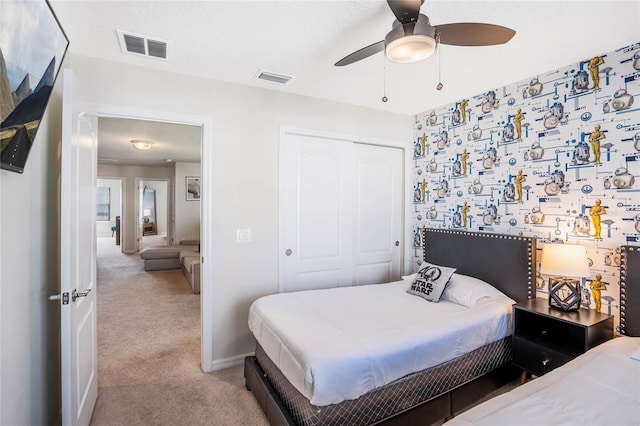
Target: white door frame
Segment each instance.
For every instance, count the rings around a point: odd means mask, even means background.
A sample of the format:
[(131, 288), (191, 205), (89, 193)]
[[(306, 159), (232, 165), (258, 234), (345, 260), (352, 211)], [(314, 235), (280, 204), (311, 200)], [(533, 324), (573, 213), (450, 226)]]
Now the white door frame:
[[(279, 141), (282, 142), (287, 134), (291, 134), (353, 142), (358, 143), (399, 148), (403, 150), (404, 160), (403, 180), (404, 180), (402, 197), (403, 201), (403, 222), (401, 227), (404, 231), (402, 237), (404, 241), (402, 248), (400, 264), (404, 266), (401, 269), (401, 274), (407, 274), (411, 269), (411, 256), (406, 255), (412, 250), (412, 240), (406, 236), (412, 235), (410, 226), (411, 222), (410, 210), (407, 203), (407, 195), (412, 193), (409, 180), (407, 177), (407, 171), (411, 169), (410, 142), (406, 142), (362, 136), (363, 135), (354, 135), (281, 125), (279, 131)], [(278, 246), (280, 251), (285, 250), (285, 244), (284, 227), (280, 225), (284, 222), (284, 209), (282, 197), (279, 196), (279, 243)], [(279, 287), (278, 291), (283, 293), (283, 280), (285, 268), (283, 258), (279, 254)], [(279, 189), (284, 184), (280, 180), (282, 177), (279, 173)]]
[(209, 165), (213, 164), (213, 143), (212, 118), (208, 116), (202, 116), (166, 111), (151, 110), (120, 105), (90, 104), (86, 108), (101, 117), (139, 119), (179, 124), (197, 125), (202, 127), (201, 160), (201, 229), (200, 233), (201, 247), (201, 291), (200, 295), (201, 307), (201, 369), (206, 372), (212, 371), (213, 350), (214, 336), (212, 307), (214, 307), (213, 284), (210, 280), (211, 274), (209, 267), (213, 263), (212, 258), (213, 200), (213, 173)]

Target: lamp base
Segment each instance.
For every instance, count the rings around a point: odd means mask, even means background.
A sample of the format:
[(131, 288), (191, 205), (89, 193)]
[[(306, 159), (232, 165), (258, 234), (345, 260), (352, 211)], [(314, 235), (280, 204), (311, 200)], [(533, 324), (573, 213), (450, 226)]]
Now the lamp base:
[(549, 306), (564, 311), (575, 311), (580, 308), (581, 300), (581, 288), (579, 280), (559, 277), (549, 278)]

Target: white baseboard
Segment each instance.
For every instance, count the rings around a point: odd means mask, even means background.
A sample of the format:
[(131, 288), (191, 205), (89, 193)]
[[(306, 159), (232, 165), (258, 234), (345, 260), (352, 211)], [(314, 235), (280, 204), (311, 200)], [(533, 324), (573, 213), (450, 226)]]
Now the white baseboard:
[(227, 358), (222, 359), (212, 360), (209, 365), (209, 368), (204, 371), (206, 372), (215, 371), (229, 368), (234, 367), (241, 365), (244, 361), (245, 357), (255, 355), (251, 351), (250, 353), (242, 354)]

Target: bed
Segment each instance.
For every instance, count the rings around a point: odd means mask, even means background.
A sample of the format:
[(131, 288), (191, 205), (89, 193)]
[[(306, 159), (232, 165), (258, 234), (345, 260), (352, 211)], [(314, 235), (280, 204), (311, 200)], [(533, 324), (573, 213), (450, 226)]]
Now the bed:
[[(528, 237), (444, 230), (424, 229), (423, 234), (423, 260), (432, 264), (456, 267), (458, 274), (474, 277), (490, 283), (508, 297), (488, 297), (477, 302), (478, 309), (468, 308), (447, 302), (431, 303), (406, 293), (407, 282), (282, 294), (259, 299), (252, 307), (249, 325), (258, 341), (255, 356), (245, 358), (245, 376), (247, 388), (251, 390), (272, 425), (383, 424), (424, 424), (448, 418), (515, 377), (518, 372), (511, 366), (510, 303), (535, 297), (535, 265), (532, 261), (536, 240)], [(442, 316), (430, 320), (415, 316), (421, 301), (423, 307), (430, 305)], [(439, 329), (445, 324), (455, 329), (453, 339), (440, 335)], [(348, 309), (350, 304), (369, 311), (353, 315)], [(352, 324), (347, 317), (361, 315), (362, 323)], [(391, 324), (408, 329), (408, 333), (395, 332)], [(336, 388), (344, 392), (336, 397), (331, 392)], [(404, 297), (403, 305), (396, 307), (396, 300)], [(317, 323), (315, 317), (325, 318), (325, 323)], [(480, 335), (489, 335), (485, 341), (478, 341)], [(433, 340), (422, 342), (423, 334)], [(279, 331), (283, 323), (287, 333)], [(509, 313), (501, 318), (499, 311)], [(430, 322), (441, 326), (425, 326)]]
[(623, 246), (622, 250), (620, 282), (620, 331), (622, 335), (596, 347), (566, 364), (509, 392), (479, 405), (463, 413), (446, 424), (452, 426), (474, 425), (555, 424), (640, 425), (640, 246)]

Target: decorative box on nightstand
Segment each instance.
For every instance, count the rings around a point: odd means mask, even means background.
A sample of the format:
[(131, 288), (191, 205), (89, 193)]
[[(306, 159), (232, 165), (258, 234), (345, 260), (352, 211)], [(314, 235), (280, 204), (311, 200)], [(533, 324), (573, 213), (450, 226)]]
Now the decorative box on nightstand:
[(593, 310), (581, 309), (577, 311), (566, 312), (550, 307), (546, 299), (537, 298), (513, 305), (513, 361), (516, 366), (535, 375), (540, 376), (562, 365), (590, 349), (604, 342), (613, 338), (613, 316), (597, 312)]

